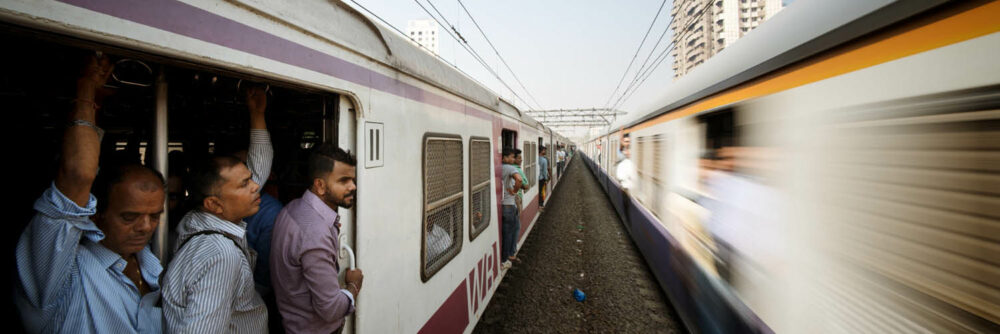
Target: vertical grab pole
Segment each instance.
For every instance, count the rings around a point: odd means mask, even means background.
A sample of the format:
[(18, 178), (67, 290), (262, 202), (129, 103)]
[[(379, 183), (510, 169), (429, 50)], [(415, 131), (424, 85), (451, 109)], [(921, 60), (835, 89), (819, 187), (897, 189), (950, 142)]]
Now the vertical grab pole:
[[(165, 67), (161, 65), (159, 69), (155, 83), (155, 107), (154, 138), (152, 147), (154, 155), (154, 164), (153, 168), (159, 171), (166, 179), (168, 175), (168, 130), (167, 101), (168, 85), (165, 76)], [(160, 216), (160, 220), (153, 238), (153, 249), (155, 254), (165, 266), (166, 264), (166, 257), (169, 245), (168, 244), (169, 220), (167, 206), (169, 200), (169, 196), (165, 196), (164, 207), (164, 213)]]

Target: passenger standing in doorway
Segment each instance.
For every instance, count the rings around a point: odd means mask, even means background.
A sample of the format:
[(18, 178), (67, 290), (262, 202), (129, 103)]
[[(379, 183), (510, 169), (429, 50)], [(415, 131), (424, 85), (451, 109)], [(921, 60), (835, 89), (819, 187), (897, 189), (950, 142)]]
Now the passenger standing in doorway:
[(547, 193), (547, 186), (549, 179), (550, 172), (547, 157), (547, 148), (543, 146), (540, 150), (538, 163), (539, 169), (539, 176), (538, 176), (540, 188), (539, 206), (544, 209), (544, 205)]
[(630, 135), (626, 133), (621, 140), (621, 144), (618, 153), (618, 159), (616, 169), (616, 177), (626, 194), (630, 194), (635, 188), (638, 176), (637, 174), (636, 167), (630, 158), (631, 157), (630, 144)]
[[(243, 220), (246, 222), (246, 238), (249, 246), (256, 252), (257, 256), (254, 271), (255, 288), (264, 300), (268, 310), (269, 320), (268, 320), (270, 332), (279, 332), (281, 328), (281, 319), (276, 304), (270, 276), (270, 252), (273, 227), (276, 219), (283, 206), (280, 201), (265, 191), (261, 191), (259, 211)], [(248, 152), (245, 146), (240, 150), (232, 154), (246, 164)], [(267, 183), (259, 185), (264, 188)]]
[(309, 158), (309, 175), (312, 182), (301, 198), (291, 201), (279, 214), (272, 234), (271, 271), (273, 287), (285, 330), (289, 333), (334, 333), (342, 329), (345, 317), (354, 312), (356, 299), (362, 287), (363, 275), (362, 270), (347, 270), (344, 286), (339, 283), (340, 217), (336, 211), (337, 207), (350, 208), (355, 204), (356, 187), (355, 182), (355, 157), (331, 144), (322, 144), (316, 148)]
[(630, 144), (630, 136), (627, 132), (620, 140), (620, 147), (618, 153), (619, 159), (616, 166), (615, 176), (622, 188), (623, 192), (622, 201), (623, 199), (623, 208), (625, 224), (631, 226), (630, 214), (631, 202), (631, 193), (635, 188), (638, 177), (636, 167), (630, 158), (631, 157)]
[(261, 186), (270, 174), (273, 152), (265, 121), (266, 97), (263, 87), (254, 87), (247, 92), (247, 105), (250, 112), (250, 146), (246, 164), (231, 155), (212, 157), (195, 165), (190, 172), (190, 196), (195, 208), (182, 218), (179, 226), (177, 251), (164, 277), (163, 301), (166, 332), (205, 333), (235, 332), (240, 333), (266, 333), (268, 316), (264, 302), (256, 290), (253, 275), (256, 254), (247, 243), (245, 218), (259, 211)]
[(522, 187), (523, 179), (517, 171), (517, 168), (513, 165), (521, 151), (517, 149), (509, 147), (505, 147), (502, 151), (502, 183), (503, 187), (502, 202), (502, 257), (504, 261), (500, 267), (505, 270), (511, 267), (511, 261), (515, 256), (520, 227), (519, 214), (519, 210), (516, 201), (516, 195), (518, 191)]
[(557, 153), (557, 169), (561, 178), (562, 174), (563, 176), (564, 170), (566, 157), (566, 153), (564, 148), (561, 144), (558, 148)]
[(22, 234), (16, 248), (17, 274), (15, 301), (26, 331), (33, 333), (162, 333), (162, 314), (155, 301), (160, 289), (157, 279), (162, 270), (159, 260), (153, 254), (148, 245), (164, 211), (165, 183), (161, 173), (141, 165), (107, 166), (98, 171), (102, 130), (96, 126), (96, 116), (99, 106), (99, 90), (106, 82), (112, 71), (111, 61), (105, 57), (92, 57), (77, 82), (77, 93), (65, 132), (58, 172), (52, 184), (33, 205), (37, 213)]
[(518, 151), (513, 162), (513, 165), (516, 169), (522, 180), (520, 188), (518, 188), (516, 202), (519, 212), (525, 209), (524, 205), (523, 200), (524, 191), (530, 189), (530, 185), (529, 180), (522, 168), (523, 158), (520, 151)]

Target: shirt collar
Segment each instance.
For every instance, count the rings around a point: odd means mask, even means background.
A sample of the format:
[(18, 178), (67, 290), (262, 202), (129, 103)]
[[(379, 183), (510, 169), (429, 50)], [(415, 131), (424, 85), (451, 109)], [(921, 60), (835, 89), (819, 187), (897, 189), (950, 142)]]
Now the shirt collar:
[(159, 259), (153, 254), (149, 246), (147, 246), (137, 254), (140, 262), (141, 272), (144, 280), (149, 284), (151, 288), (150, 290), (157, 290), (160, 288), (159, 283), (159, 277), (163, 269)]
[(302, 197), (303, 200), (318, 213), (322, 217), (324, 221), (329, 221), (335, 224), (338, 222), (339, 218), (338, 214), (324, 202), (315, 194), (311, 190), (306, 190)]
[(107, 248), (102, 244), (95, 242), (97, 247), (92, 247), (92, 252), (96, 258), (97, 262), (101, 265), (102, 268), (110, 268), (120, 271), (122, 271), (112, 267), (120, 260), (123, 267), (126, 261), (121, 257), (121, 255)]
[(187, 234), (191, 234), (204, 231), (216, 231), (225, 233), (241, 239), (245, 237), (246, 229), (246, 223), (242, 220), (235, 224), (229, 221), (224, 220), (212, 214), (197, 210), (193, 210), (182, 219), (182, 225), (185, 225)]

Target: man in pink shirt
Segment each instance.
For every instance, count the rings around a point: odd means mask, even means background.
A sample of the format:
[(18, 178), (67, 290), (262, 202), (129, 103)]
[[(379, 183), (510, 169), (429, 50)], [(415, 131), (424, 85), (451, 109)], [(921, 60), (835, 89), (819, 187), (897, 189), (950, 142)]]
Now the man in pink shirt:
[(301, 198), (291, 201), (279, 214), (275, 222), (272, 234), (270, 263), (271, 269), (271, 280), (284, 328), (288, 333), (332, 333), (341, 329), (346, 316), (354, 312), (354, 302), (361, 288), (363, 277), (361, 270), (348, 270), (343, 287), (338, 280), (339, 226), (339, 216), (335, 210), (338, 206), (348, 208), (353, 206), (355, 198), (355, 158), (348, 153), (332, 145), (324, 144), (317, 147), (309, 158), (309, 175), (313, 182)]

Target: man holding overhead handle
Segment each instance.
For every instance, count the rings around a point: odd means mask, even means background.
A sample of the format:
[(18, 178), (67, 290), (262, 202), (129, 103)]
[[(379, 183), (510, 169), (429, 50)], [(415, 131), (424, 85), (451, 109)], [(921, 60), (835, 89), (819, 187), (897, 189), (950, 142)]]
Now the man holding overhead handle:
[(99, 90), (111, 75), (112, 67), (109, 58), (97, 56), (90, 59), (77, 83), (77, 94), (65, 133), (58, 173), (53, 183), (33, 205), (37, 213), (22, 234), (16, 249), (17, 277), (15, 300), (26, 330), (33, 333), (161, 333), (162, 314), (155, 305), (159, 287), (157, 278), (162, 270), (159, 260), (150, 251), (148, 244), (159, 222), (165, 204), (165, 181), (160, 173), (143, 165), (107, 166), (97, 171), (103, 132), (96, 124), (96, 115), (99, 108)]

